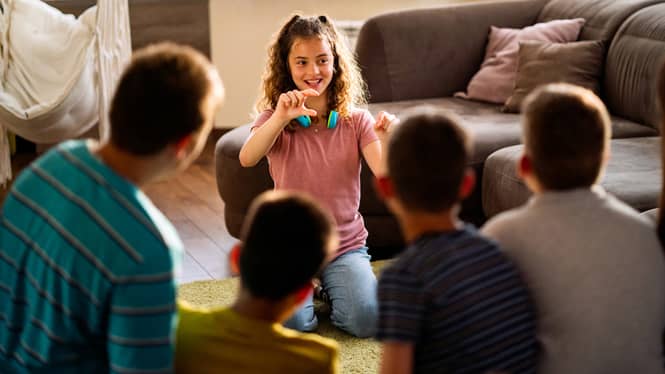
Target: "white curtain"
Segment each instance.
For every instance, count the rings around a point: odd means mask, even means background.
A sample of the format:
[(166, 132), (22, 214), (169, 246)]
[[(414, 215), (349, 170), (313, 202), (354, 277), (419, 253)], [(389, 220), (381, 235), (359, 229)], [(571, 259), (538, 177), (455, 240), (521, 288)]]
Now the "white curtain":
[(11, 178), (11, 169), (6, 129), (36, 143), (53, 143), (79, 136), (99, 122), (99, 136), (104, 140), (108, 137), (108, 109), (115, 84), (131, 54), (129, 15), (127, 0), (98, 0), (97, 5), (87, 10), (77, 18), (67, 15), (39, 0), (0, 0), (3, 10), (0, 16), (0, 51), (2, 59), (0, 69), (0, 184)]

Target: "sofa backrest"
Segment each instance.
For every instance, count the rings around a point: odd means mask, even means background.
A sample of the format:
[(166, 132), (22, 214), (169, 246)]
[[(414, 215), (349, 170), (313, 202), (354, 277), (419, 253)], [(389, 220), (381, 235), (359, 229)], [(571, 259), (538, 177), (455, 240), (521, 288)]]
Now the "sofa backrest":
[(663, 2), (665, 0), (550, 0), (543, 8), (538, 17), (538, 22), (544, 22), (559, 19), (584, 18), (586, 21), (578, 40), (599, 40), (610, 41), (614, 36), (621, 25), (630, 15), (643, 8), (654, 4)]
[(521, 28), (534, 23), (545, 0), (502, 0), (504, 1), (461, 4), (453, 4), (435, 8), (409, 10), (378, 15), (367, 20), (360, 31), (356, 46), (358, 61), (369, 88), (370, 102), (381, 102), (451, 96), (455, 91), (464, 91), (469, 80), (478, 70), (483, 59), (490, 26)]
[(657, 89), (658, 75), (662, 65), (665, 61), (665, 2), (639, 10), (627, 19), (621, 26), (611, 43), (606, 60), (605, 75), (605, 100), (609, 110), (614, 114), (649, 126), (658, 129), (660, 120), (659, 102), (657, 98)]
[(655, 84), (662, 57), (665, 57), (665, 7), (665, 0), (550, 0), (543, 8), (538, 17), (538, 22), (544, 22), (556, 19), (581, 17), (586, 20), (578, 40), (605, 40), (608, 48), (605, 61), (604, 72), (601, 82), (601, 95), (611, 113), (647, 126), (658, 129), (659, 113), (655, 92)]

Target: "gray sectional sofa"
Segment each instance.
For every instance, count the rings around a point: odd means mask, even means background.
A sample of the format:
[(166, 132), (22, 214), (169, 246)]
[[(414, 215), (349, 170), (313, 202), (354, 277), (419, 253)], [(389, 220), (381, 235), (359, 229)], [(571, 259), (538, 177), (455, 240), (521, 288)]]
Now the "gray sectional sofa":
[[(520, 28), (548, 20), (579, 17), (587, 19), (579, 40), (604, 40), (608, 46), (601, 85), (601, 96), (613, 116), (612, 156), (603, 183), (607, 190), (641, 211), (656, 207), (660, 189), (660, 141), (658, 127), (661, 118), (656, 98), (657, 74), (665, 56), (665, 0), (503, 0), (504, 1), (457, 4), (428, 9), (417, 9), (379, 15), (367, 20), (359, 34), (356, 49), (358, 60), (368, 85), (370, 97), (369, 110), (376, 115), (382, 109), (399, 115), (404, 109), (416, 105), (427, 104), (445, 108), (458, 114), (474, 139), (474, 152), (471, 163), (480, 178), (474, 194), (464, 205), (461, 216), (477, 224), (501, 211), (517, 206), (528, 199), (529, 193), (516, 176), (514, 166), (520, 152), (521, 132), (519, 115), (502, 113), (501, 106), (453, 98), (453, 93), (464, 90), (482, 62), (490, 26)], [(249, 203), (256, 194), (272, 187), (265, 158), (255, 168), (243, 169), (237, 159), (239, 150), (249, 133), (249, 124), (226, 133), (218, 142), (216, 152), (218, 189), (226, 207), (226, 224), (231, 234), (237, 236)], [(361, 210), (370, 234), (368, 246), (391, 246), (403, 243), (396, 221), (373, 192), (371, 171), (363, 167)]]

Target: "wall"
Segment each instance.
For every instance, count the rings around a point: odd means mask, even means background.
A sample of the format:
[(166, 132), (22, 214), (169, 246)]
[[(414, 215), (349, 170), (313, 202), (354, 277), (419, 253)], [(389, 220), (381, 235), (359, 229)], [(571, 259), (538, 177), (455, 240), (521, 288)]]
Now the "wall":
[[(167, 4), (161, 0), (129, 0), (129, 7), (131, 30), (132, 48), (135, 50), (145, 45), (163, 40), (167, 40), (190, 45), (207, 55), (210, 56), (209, 23), (209, 9), (208, 0), (168, 0)], [(96, 4), (97, 0), (44, 0), (49, 4), (68, 14), (80, 15), (83, 11)]]
[(336, 20), (363, 20), (380, 13), (408, 8), (429, 7), (453, 2), (474, 1), (472, 0), (331, 0), (210, 0), (210, 21), (212, 58), (219, 70), (226, 87), (227, 94), (225, 103), (216, 120), (216, 127), (229, 128), (239, 126), (250, 121), (266, 60), (268, 44), (272, 36), (286, 19), (295, 11), (308, 15), (326, 14)]

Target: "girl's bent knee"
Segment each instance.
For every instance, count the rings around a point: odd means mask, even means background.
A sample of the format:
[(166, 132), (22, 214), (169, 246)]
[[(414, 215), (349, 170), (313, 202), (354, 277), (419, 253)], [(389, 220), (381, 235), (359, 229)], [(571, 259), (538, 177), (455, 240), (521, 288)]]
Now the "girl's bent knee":
[(378, 316), (378, 308), (376, 303), (370, 302), (365, 302), (356, 304), (344, 313), (344, 311), (337, 311), (333, 310), (332, 321), (336, 326), (352, 335), (361, 338), (367, 338), (375, 335)]

